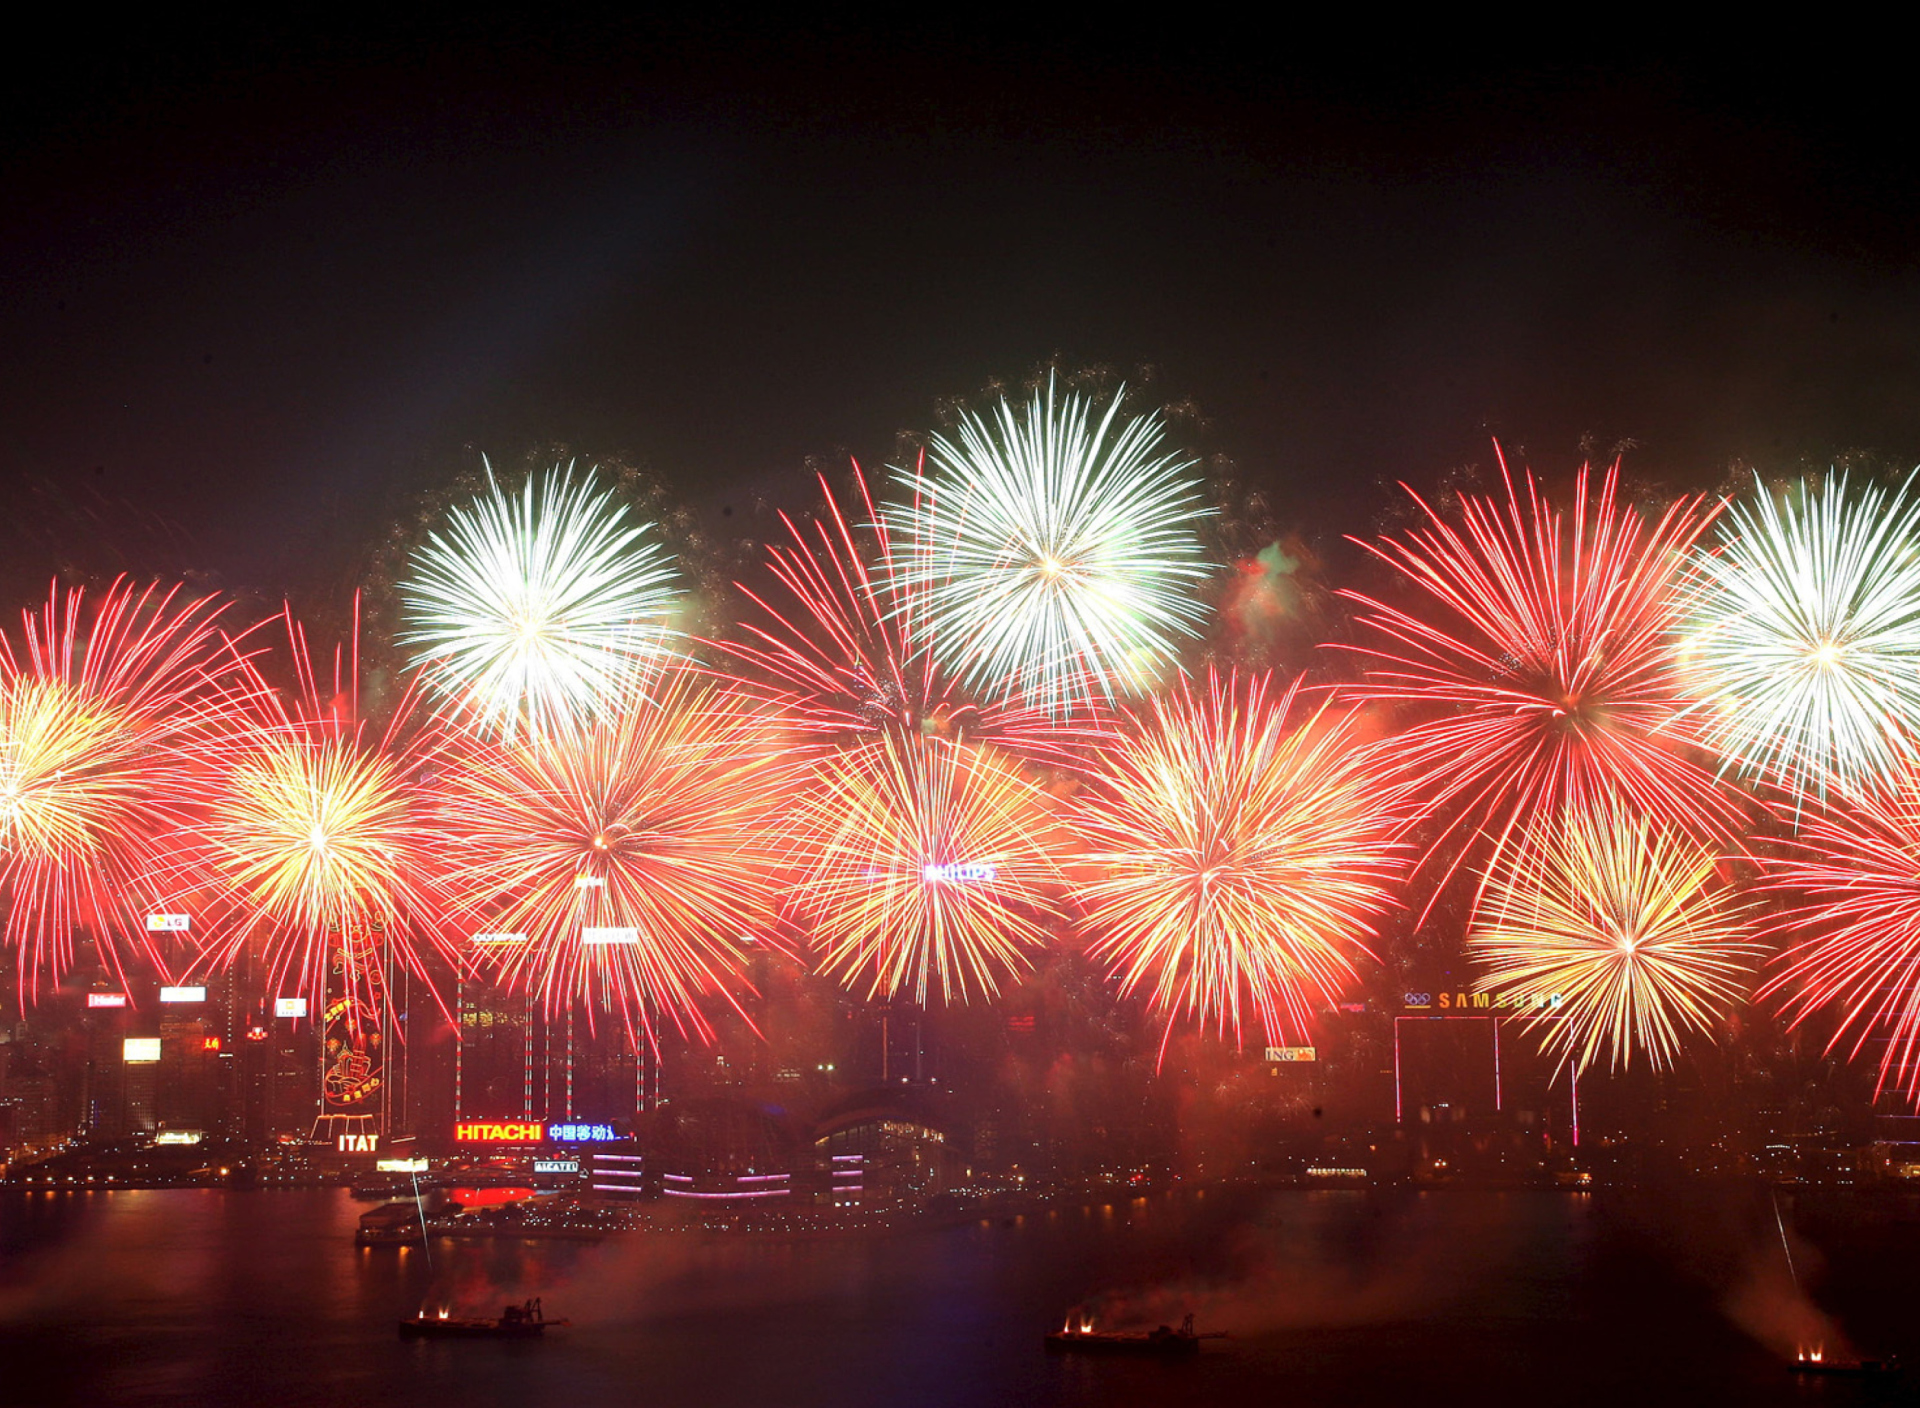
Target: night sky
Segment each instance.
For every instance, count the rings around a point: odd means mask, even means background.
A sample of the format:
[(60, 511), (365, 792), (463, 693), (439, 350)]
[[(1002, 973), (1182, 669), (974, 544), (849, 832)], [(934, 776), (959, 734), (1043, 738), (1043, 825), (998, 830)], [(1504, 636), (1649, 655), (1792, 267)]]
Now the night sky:
[(809, 456), (883, 462), (949, 400), (1027, 378), (1043, 363), (1104, 367), (1200, 414), (1188, 431), (1265, 494), (1279, 523), (1327, 540), (1375, 524), (1401, 478), (1427, 488), (1501, 439), (1551, 475), (1630, 440), (1635, 473), (1679, 488), (1721, 485), (1736, 463), (1782, 472), (1863, 454), (1883, 469), (1920, 463), (1916, 167), (1906, 82), (1873, 54), (1830, 65), (1799, 49), (1694, 62), (1504, 61), (1470, 49), (1276, 43), (1270, 34), (993, 23), (971, 12), (943, 34), (633, 26), (568, 32), (457, 21), (335, 36), (163, 24), (13, 47), (0, 164), (0, 472), (14, 489), (0, 534), (0, 584), (19, 603), (54, 573), (203, 571), (218, 586), (297, 598), (342, 594), (367, 571), (386, 524), (488, 453), (512, 463), (549, 444), (644, 465), (718, 537), (755, 534), (755, 505), (807, 503)]

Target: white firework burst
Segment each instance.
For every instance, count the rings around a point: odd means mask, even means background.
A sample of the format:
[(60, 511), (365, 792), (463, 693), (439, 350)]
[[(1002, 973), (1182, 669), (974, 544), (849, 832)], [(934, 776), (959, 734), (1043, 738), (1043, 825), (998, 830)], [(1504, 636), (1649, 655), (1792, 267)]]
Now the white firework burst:
[(681, 598), (670, 560), (651, 536), (651, 525), (628, 522), (628, 506), (570, 466), (531, 477), (517, 494), (502, 489), (488, 469), (488, 491), (450, 514), (446, 526), (414, 555), (410, 577), (398, 585), (403, 607), (402, 643), (430, 687), (457, 713), (476, 724), (508, 733), (570, 726), (593, 715), (630, 686), (641, 667), (659, 661), (667, 650), (670, 616)]
[(1195, 636), (1207, 613), (1192, 589), (1210, 573), (1193, 527), (1209, 511), (1201, 502), (1192, 460), (1166, 447), (1157, 415), (1122, 417), (1119, 393), (1099, 412), (1078, 393), (1057, 398), (1052, 378), (1021, 407), (1003, 399), (991, 419), (964, 414), (955, 439), (935, 435), (922, 472), (894, 471), (913, 502), (887, 511), (888, 528), (910, 549), (899, 553), (889, 587), (914, 603), (916, 633), (953, 657), (950, 664), (970, 687), (1024, 699), (1057, 715), (1098, 699), (1145, 691), (1173, 667), (1180, 639)]
[(1719, 545), (1696, 556), (1685, 655), (1703, 700), (1697, 714), (1701, 737), (1733, 767), (1804, 797), (1889, 776), (1914, 750), (1920, 727), (1920, 502), (1873, 486), (1850, 498), (1843, 473), (1832, 477), (1816, 492), (1804, 482), (1780, 501), (1762, 489), (1751, 504), (1734, 504), (1723, 520)]

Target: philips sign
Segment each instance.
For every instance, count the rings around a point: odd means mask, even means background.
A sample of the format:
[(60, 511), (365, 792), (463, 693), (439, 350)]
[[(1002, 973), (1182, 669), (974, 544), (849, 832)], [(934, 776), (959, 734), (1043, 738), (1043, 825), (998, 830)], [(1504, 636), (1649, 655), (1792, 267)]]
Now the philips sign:
[(923, 867), (923, 878), (929, 883), (990, 883), (996, 879), (996, 867), (988, 863), (970, 862), (971, 863), (930, 864)]

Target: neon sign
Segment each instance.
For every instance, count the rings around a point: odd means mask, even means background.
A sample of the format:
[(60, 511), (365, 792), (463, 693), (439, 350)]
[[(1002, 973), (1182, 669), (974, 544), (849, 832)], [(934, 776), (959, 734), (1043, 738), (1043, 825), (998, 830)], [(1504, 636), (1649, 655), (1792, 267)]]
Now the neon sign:
[(159, 991), (159, 1002), (164, 1003), (180, 1004), (205, 1002), (206, 998), (206, 988), (202, 984), (193, 986), (162, 986)]
[(515, 932), (488, 932), (473, 934), (471, 942), (478, 946), (499, 946), (525, 943), (527, 938), (526, 934)]
[(597, 1143), (618, 1141), (621, 1137), (612, 1125), (601, 1123), (554, 1123), (550, 1125), (538, 1121), (509, 1120), (505, 1121), (463, 1121), (455, 1124), (455, 1138), (457, 1142), (524, 1144), (549, 1142), (556, 1143)]
[(581, 931), (581, 942), (583, 946), (628, 945), (637, 945), (639, 941), (638, 929), (633, 927), (586, 927)]
[(127, 995), (122, 992), (92, 992), (87, 995), (87, 1008), (124, 1008), (127, 1004)]
[(929, 883), (973, 883), (992, 882), (996, 877), (996, 867), (991, 864), (976, 862), (945, 864), (928, 864), (923, 869), (923, 878)]
[(1406, 1011), (1465, 1011), (1497, 1009), (1548, 1010), (1558, 1009), (1565, 1001), (1561, 993), (1525, 993), (1508, 990), (1496, 993), (1480, 992), (1408, 992), (1403, 995), (1403, 1005)]
[(490, 1143), (539, 1143), (544, 1141), (545, 1126), (538, 1122), (508, 1121), (464, 1121), (456, 1123), (454, 1137), (457, 1142)]
[(342, 1134), (337, 1137), (337, 1153), (376, 1153), (380, 1136), (376, 1133), (362, 1133), (360, 1134)]
[(308, 1000), (304, 997), (281, 997), (274, 1000), (274, 1017), (279, 1018), (305, 1018), (308, 1013)]
[(123, 1061), (127, 1064), (149, 1064), (158, 1063), (161, 1058), (161, 1040), (156, 1038), (124, 1038), (123, 1043)]
[(217, 1035), (209, 1035), (202, 1038), (201, 1049), (205, 1052), (219, 1052), (222, 1048), (222, 1039)]
[(607, 1142), (617, 1140), (619, 1136), (610, 1124), (597, 1124), (557, 1123), (549, 1126), (547, 1137), (551, 1142), (564, 1143)]
[(163, 933), (186, 932), (190, 930), (190, 916), (183, 914), (161, 913), (153, 913), (145, 916), (145, 927), (148, 932)]
[(1301, 1047), (1265, 1047), (1265, 1061), (1272, 1063), (1317, 1062), (1317, 1049), (1309, 1045)]
[(567, 1159), (536, 1159), (533, 1164), (533, 1171), (537, 1174), (577, 1174), (579, 1170), (579, 1160)]

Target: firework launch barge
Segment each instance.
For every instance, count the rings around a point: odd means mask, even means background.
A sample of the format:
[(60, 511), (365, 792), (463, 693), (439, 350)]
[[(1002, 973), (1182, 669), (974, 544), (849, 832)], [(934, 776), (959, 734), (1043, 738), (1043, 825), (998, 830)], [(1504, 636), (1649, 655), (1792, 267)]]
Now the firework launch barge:
[(456, 1319), (443, 1314), (431, 1316), (423, 1309), (417, 1317), (398, 1321), (398, 1332), (401, 1338), (455, 1339), (540, 1339), (549, 1326), (567, 1326), (567, 1320), (548, 1320), (544, 1318), (540, 1298), (533, 1298), (518, 1306), (507, 1305), (498, 1319)]
[(1891, 1357), (1883, 1359), (1834, 1358), (1826, 1356), (1823, 1352), (1802, 1350), (1789, 1367), (1792, 1372), (1799, 1375), (1860, 1378), (1892, 1376), (1900, 1372), (1898, 1361)]
[(1146, 1331), (1097, 1331), (1088, 1326), (1076, 1326), (1070, 1321), (1064, 1328), (1045, 1335), (1045, 1347), (1050, 1352), (1058, 1352), (1179, 1357), (1197, 1354), (1201, 1340), (1227, 1338), (1224, 1332), (1196, 1333), (1193, 1316), (1188, 1314), (1178, 1329), (1165, 1325)]

